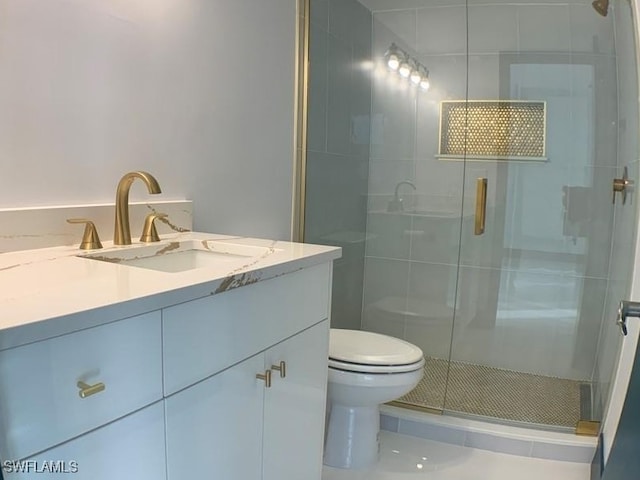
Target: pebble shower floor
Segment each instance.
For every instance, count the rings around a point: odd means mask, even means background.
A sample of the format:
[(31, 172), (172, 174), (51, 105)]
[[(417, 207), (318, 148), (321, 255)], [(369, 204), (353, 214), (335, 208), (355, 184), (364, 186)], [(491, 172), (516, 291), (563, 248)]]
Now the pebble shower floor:
[(432, 358), (427, 358), (423, 378), (417, 387), (398, 401), (409, 405), (446, 410), (533, 424), (575, 428), (580, 418), (581, 386), (585, 382), (519, 372), (497, 368)]

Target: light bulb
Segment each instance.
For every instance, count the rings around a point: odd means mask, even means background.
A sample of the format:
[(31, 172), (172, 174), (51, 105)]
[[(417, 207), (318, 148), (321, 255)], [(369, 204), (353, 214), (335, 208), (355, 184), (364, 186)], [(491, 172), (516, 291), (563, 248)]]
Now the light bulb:
[(400, 65), (400, 61), (399, 57), (395, 54), (390, 54), (388, 58), (387, 63), (388, 67), (393, 70), (398, 70), (398, 69)]
[(401, 76), (405, 78), (409, 77), (411, 73), (411, 69), (409, 65), (406, 60), (404, 60), (399, 67), (398, 71)]
[(422, 79), (421, 75), (420, 74), (417, 70), (413, 70), (410, 75), (410, 79), (413, 84), (415, 85), (419, 85), (421, 83)]
[(389, 48), (385, 54), (386, 61), (389, 68), (395, 71), (399, 69), (401, 57), (401, 52), (395, 43), (392, 43)]

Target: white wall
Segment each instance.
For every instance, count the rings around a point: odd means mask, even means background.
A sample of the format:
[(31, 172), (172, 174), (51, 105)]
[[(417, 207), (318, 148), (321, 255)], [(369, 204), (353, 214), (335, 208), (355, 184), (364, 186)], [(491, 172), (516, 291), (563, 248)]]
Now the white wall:
[[(157, 176), (166, 198), (185, 198), (194, 200), (194, 228), (207, 231), (288, 239), (290, 235), (292, 179), (296, 0), (0, 0), (0, 208), (113, 201), (118, 178), (126, 171), (144, 169)], [(132, 199), (147, 199), (143, 185), (134, 185)]]

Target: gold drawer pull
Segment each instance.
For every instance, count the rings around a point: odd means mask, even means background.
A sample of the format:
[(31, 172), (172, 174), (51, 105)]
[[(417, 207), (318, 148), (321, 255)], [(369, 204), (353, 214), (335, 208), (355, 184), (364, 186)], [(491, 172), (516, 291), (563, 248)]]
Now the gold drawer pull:
[(271, 374), (271, 370), (266, 370), (264, 374), (256, 374), (256, 378), (265, 381), (265, 387), (270, 389), (271, 385), (271, 381), (272, 377)]
[(98, 393), (102, 391), (106, 388), (104, 383), (100, 382), (93, 385), (89, 385), (82, 381), (78, 381), (77, 386), (80, 390), (78, 393), (81, 398), (86, 398), (90, 396)]
[(281, 361), (280, 360), (279, 365), (272, 365), (271, 368), (272, 370), (279, 371), (280, 373), (280, 377), (285, 379), (286, 375), (286, 365), (285, 361)]

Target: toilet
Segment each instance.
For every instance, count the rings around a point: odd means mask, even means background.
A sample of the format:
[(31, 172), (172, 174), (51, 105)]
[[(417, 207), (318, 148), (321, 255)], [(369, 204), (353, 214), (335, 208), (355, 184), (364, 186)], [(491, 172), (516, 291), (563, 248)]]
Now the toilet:
[(379, 405), (403, 396), (414, 388), (423, 376), (424, 359), (422, 350), (411, 343), (392, 337), (371, 332), (341, 329), (330, 329), (327, 407), (327, 419), (324, 458), (324, 465), (340, 468), (365, 468), (376, 463), (379, 455)]

